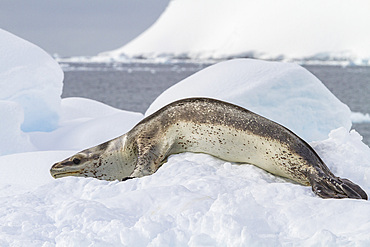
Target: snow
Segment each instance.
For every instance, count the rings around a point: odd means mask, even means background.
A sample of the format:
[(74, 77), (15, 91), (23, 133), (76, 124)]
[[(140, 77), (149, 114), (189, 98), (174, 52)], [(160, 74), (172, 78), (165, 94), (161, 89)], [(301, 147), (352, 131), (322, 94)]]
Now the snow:
[(118, 49), (100, 54), (100, 57), (107, 57), (117, 60), (121, 60), (130, 57), (142, 57), (146, 58), (161, 57), (167, 57), (201, 59), (212, 58), (249, 57), (264, 59), (288, 59), (307, 61), (350, 61), (349, 64), (370, 65), (370, 33), (365, 31), (370, 29), (370, 2), (366, 0), (328, 0), (324, 2), (319, 0), (304, 1), (286, 0), (277, 1), (273, 0), (232, 0), (228, 1), (216, 0), (173, 0), (155, 23), (148, 29), (132, 41)]
[(147, 116), (165, 105), (178, 99), (197, 96), (215, 98), (239, 105), (256, 113), (266, 117), (287, 127), (307, 141), (320, 140), (326, 139), (330, 131), (343, 126), (349, 131), (351, 127), (350, 109), (336, 98), (315, 76), (299, 65), (289, 63), (261, 61), (250, 59), (235, 59), (213, 65), (187, 78), (164, 91), (149, 107), (145, 115)]
[[(370, 208), (368, 201), (347, 199), (322, 199), (314, 195), (310, 188), (289, 182), (248, 164), (240, 165), (220, 160), (205, 154), (184, 153), (170, 156), (168, 160), (154, 175), (122, 182), (110, 182), (87, 178), (68, 177), (54, 180), (49, 173), (51, 165), (80, 150), (125, 133), (143, 118), (143, 114), (119, 110), (92, 100), (80, 98), (68, 98), (60, 100), (60, 95), (49, 95), (59, 102), (59, 121), (54, 130), (20, 131), (26, 107), (15, 101), (1, 101), (0, 109), (2, 129), (0, 141), (0, 151), (9, 146), (8, 155), (0, 155), (0, 246), (230, 246), (368, 246), (370, 242), (370, 225), (368, 219)], [(282, 108), (288, 107), (290, 97), (297, 107), (307, 106), (307, 99), (298, 102), (293, 96), (303, 84), (293, 83), (293, 79), (301, 79), (310, 85), (315, 84), (319, 88), (314, 92), (321, 96), (317, 99), (310, 93), (314, 101), (330, 95), (308, 72), (289, 64), (242, 60), (237, 60), (213, 66), (188, 79), (188, 88), (193, 88), (194, 97), (199, 91), (190, 85), (197, 79), (215, 79), (215, 72), (219, 77), (224, 73), (232, 79), (233, 84), (224, 84), (221, 79), (207, 89), (215, 92), (217, 87), (231, 100), (253, 97), (264, 88), (272, 91), (273, 95), (281, 91), (281, 84), (273, 88), (271, 78), (276, 76), (273, 68), (282, 69), (283, 75), (275, 78), (280, 82), (284, 78), (288, 82), (282, 98)], [(363, 143), (359, 134), (344, 127), (332, 129), (326, 140), (317, 140), (310, 143), (336, 175), (349, 178), (370, 194), (370, 148)], [(28, 80), (35, 79), (26, 73), (20, 75), (18, 89), (31, 97), (49, 92), (48, 84), (42, 89), (27, 88)], [(42, 53), (37, 54), (29, 52), (15, 64), (34, 59), (38, 67), (28, 63), (24, 70), (40, 69), (46, 76), (54, 70), (42, 70), (42, 65), (36, 61), (47, 60)], [(243, 71), (234, 75), (228, 71), (233, 67), (245, 69), (249, 66), (260, 72), (254, 75), (255, 83), (247, 86), (237, 82), (247, 74)], [(50, 111), (44, 107), (38, 107), (39, 114), (34, 116), (35, 121), (45, 117)], [(313, 114), (306, 127), (315, 134), (315, 120)], [(174, 93), (179, 94), (186, 79), (170, 90)], [(2, 88), (9, 93), (13, 84), (1, 84)], [(340, 102), (331, 99), (325, 103), (336, 104), (346, 111)], [(0, 68), (4, 68), (8, 62), (0, 56)], [(327, 105), (321, 104), (314, 111), (325, 111)], [(240, 95), (229, 90), (239, 87)], [(329, 119), (334, 115), (327, 108)], [(198, 80), (199, 86), (208, 87), (202, 82)], [(289, 119), (288, 123), (296, 121), (295, 117)], [(279, 107), (272, 107), (270, 111), (276, 111)], [(287, 109), (279, 114), (288, 114)], [(170, 99), (162, 95), (159, 99)], [(40, 73), (38, 80), (44, 80)], [(50, 84), (57, 83), (52, 80), (48, 80)], [(27, 43), (31, 50), (35, 48)]]

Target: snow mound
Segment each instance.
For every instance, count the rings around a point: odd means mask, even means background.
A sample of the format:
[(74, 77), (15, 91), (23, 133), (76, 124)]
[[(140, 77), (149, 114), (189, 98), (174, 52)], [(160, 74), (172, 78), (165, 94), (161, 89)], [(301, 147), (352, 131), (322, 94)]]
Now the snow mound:
[(370, 148), (362, 142), (362, 136), (354, 130), (352, 130), (348, 133), (347, 129), (341, 128), (330, 131), (329, 138), (320, 142), (312, 142), (311, 145), (331, 170), (336, 175), (344, 177), (346, 176), (354, 178), (364, 184), (369, 183), (370, 167)]
[(320, 140), (326, 139), (330, 131), (343, 126), (348, 130), (351, 126), (350, 111), (348, 107), (337, 99), (315, 76), (300, 66), (292, 63), (270, 62), (248, 59), (236, 59), (219, 63), (209, 67), (185, 79), (166, 90), (152, 103), (145, 114), (147, 116), (169, 103), (182, 98), (193, 97), (210, 97), (236, 104), (277, 122), (290, 129), (307, 141)]
[(126, 45), (113, 51), (103, 53), (100, 55), (117, 59), (129, 57), (142, 57), (146, 58), (167, 56), (184, 59), (189, 58), (197, 59), (212, 58), (249, 57), (268, 59), (296, 58), (321, 61), (326, 60), (350, 60), (358, 64), (370, 65), (370, 33), (365, 31), (370, 29), (370, 2), (366, 0), (350, 1), (325, 0), (325, 2), (318, 0), (305, 1), (287, 0), (282, 1), (268, 0), (255, 1), (251, 0), (232, 0), (228, 1), (216, 0), (173, 0), (155, 23), (143, 33)]
[(32, 150), (33, 148), (28, 139), (23, 132), (36, 131), (51, 131), (57, 127), (59, 114), (62, 88), (63, 73), (57, 62), (52, 59), (45, 51), (34, 45), (5, 31), (0, 29), (0, 112), (1, 116), (0, 137), (1, 140), (8, 140), (0, 144), (0, 154), (5, 154), (20, 151)]

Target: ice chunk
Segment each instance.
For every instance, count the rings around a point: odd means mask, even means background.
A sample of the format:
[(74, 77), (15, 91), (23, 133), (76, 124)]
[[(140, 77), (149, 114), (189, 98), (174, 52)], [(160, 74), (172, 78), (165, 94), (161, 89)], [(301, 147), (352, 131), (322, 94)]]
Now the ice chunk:
[[(22, 131), (50, 131), (56, 128), (59, 115), (62, 89), (63, 73), (57, 62), (50, 57), (45, 51), (31, 43), (20, 38), (6, 31), (0, 29), (0, 101), (16, 102), (23, 109), (24, 115), (24, 120), (21, 124)], [(3, 119), (9, 116), (0, 113)], [(18, 123), (13, 124), (18, 126)]]
[(143, 118), (143, 114), (139, 113), (120, 110), (91, 99), (70, 97), (62, 100), (61, 109), (62, 107), (60, 125), (58, 129), (50, 133), (42, 132), (29, 133), (32, 143), (36, 146), (38, 150), (81, 150), (104, 142), (124, 134), (128, 131)]
[(326, 139), (330, 131), (340, 127), (345, 127), (348, 131), (351, 126), (350, 111), (348, 106), (339, 101), (315, 76), (299, 65), (290, 63), (271, 62), (249, 59), (236, 59), (213, 65), (185, 79), (163, 92), (151, 105), (145, 115), (149, 115), (163, 106), (178, 99), (190, 97), (210, 97), (234, 103), (279, 123), (287, 127), (307, 141)]
[(366, 114), (359, 112), (352, 112), (351, 115), (351, 119), (353, 123), (369, 123), (370, 121), (370, 116), (367, 112)]

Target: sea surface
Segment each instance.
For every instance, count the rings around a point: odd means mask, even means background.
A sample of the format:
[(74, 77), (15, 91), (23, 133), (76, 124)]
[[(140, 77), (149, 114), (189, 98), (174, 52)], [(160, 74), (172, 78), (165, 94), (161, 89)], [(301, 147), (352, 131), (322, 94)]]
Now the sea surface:
[[(167, 64), (156, 64), (134, 63), (129, 64), (111, 63), (107, 64), (69, 63), (62, 63), (63, 70), (65, 71), (64, 86), (62, 97), (84, 97), (96, 100), (120, 109), (144, 113), (151, 103), (166, 89), (183, 79), (212, 64), (197, 64), (189, 63)], [(350, 66), (347, 67), (315, 65), (316, 66), (303, 66), (307, 69), (322, 81), (331, 92), (344, 103), (348, 105), (353, 112), (370, 113), (370, 67)], [(370, 123), (355, 123), (352, 127), (362, 135), (366, 144), (370, 146)]]

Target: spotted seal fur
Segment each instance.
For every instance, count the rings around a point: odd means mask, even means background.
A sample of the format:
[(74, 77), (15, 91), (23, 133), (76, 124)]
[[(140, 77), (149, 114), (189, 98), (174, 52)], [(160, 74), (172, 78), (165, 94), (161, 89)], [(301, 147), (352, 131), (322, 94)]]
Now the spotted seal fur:
[(144, 119), (126, 134), (97, 146), (82, 151), (60, 162), (53, 165), (50, 171), (54, 178), (73, 176), (92, 177), (105, 180), (124, 180), (132, 178), (137, 178), (155, 173), (166, 160), (169, 155), (185, 152), (204, 153), (209, 154), (221, 159), (232, 162), (253, 164), (273, 174), (290, 179), (303, 185), (311, 185), (314, 193), (323, 198), (346, 198), (367, 199), (367, 195), (360, 187), (349, 180), (337, 177), (332, 173), (311, 146), (287, 128), (241, 107), (214, 99), (204, 98), (190, 98), (174, 102), (166, 106)]

